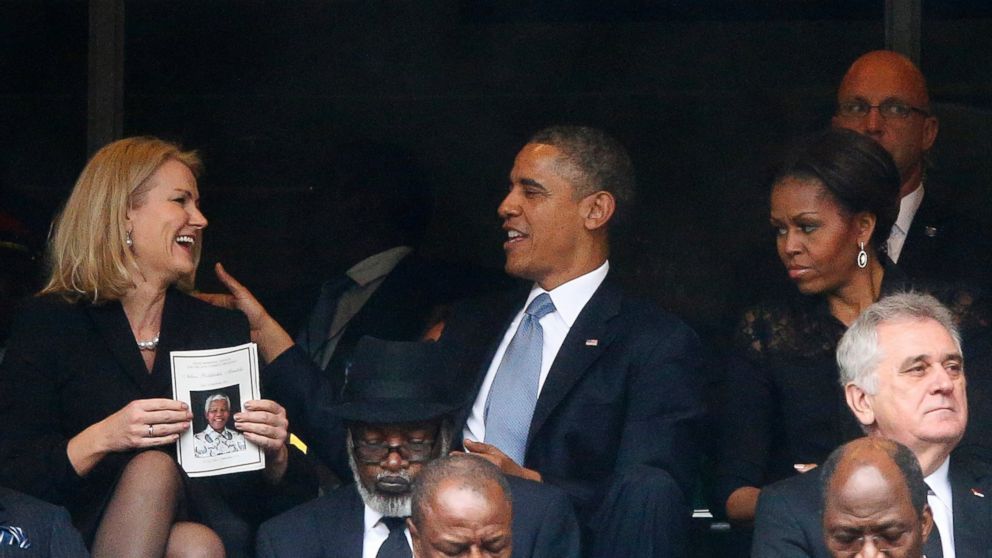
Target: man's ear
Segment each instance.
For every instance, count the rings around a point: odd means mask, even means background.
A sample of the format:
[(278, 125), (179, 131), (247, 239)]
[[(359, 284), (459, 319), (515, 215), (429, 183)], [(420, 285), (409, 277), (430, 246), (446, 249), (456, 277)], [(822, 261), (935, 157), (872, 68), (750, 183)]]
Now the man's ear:
[(612, 217), (616, 208), (615, 198), (609, 192), (601, 190), (584, 197), (580, 204), (580, 208), (585, 224), (586, 230), (595, 230), (604, 227)]
[(861, 425), (865, 427), (869, 427), (875, 424), (875, 417), (871, 400), (866, 392), (860, 387), (853, 383), (848, 383), (845, 387), (845, 395), (847, 404)]
[(924, 504), (924, 506), (921, 517), (922, 543), (926, 542), (932, 530), (934, 524), (933, 521), (932, 511), (928, 504)]
[(925, 153), (930, 150), (934, 144), (939, 131), (939, 121), (936, 116), (930, 116), (925, 119), (922, 133), (923, 133), (922, 149)]

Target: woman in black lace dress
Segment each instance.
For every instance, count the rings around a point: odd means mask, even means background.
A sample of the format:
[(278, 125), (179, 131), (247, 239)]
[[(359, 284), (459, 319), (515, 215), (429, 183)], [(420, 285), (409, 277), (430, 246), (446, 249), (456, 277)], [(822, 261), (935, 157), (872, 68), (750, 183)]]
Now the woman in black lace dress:
[(736, 334), (736, 350), (727, 373), (727, 398), (722, 409), (722, 436), (716, 482), (717, 499), (725, 505), (729, 520), (744, 524), (752, 522), (761, 486), (814, 467), (842, 442), (862, 434), (846, 407), (834, 359), (835, 346), (849, 324), (884, 293), (906, 286), (903, 277), (881, 250), (896, 216), (900, 183), (898, 171), (889, 154), (872, 139), (846, 130), (827, 130), (799, 142), (790, 152), (773, 182), (770, 200), (770, 222), (775, 233), (778, 254), (798, 292), (785, 293), (782, 299), (756, 305), (746, 311)]

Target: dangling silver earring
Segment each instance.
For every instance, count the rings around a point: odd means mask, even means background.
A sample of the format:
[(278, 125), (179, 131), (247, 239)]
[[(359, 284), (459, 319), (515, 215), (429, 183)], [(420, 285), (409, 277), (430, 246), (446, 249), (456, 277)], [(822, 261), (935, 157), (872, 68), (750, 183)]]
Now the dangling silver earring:
[(131, 231), (127, 230), (129, 231), (126, 231), (126, 241), (125, 239), (126, 245), (130, 248), (134, 247), (133, 246), (133, 242), (131, 234)]
[(868, 261), (868, 255), (864, 248), (864, 242), (860, 242), (860, 250), (857, 256), (857, 264), (859, 268), (863, 269), (867, 267)]

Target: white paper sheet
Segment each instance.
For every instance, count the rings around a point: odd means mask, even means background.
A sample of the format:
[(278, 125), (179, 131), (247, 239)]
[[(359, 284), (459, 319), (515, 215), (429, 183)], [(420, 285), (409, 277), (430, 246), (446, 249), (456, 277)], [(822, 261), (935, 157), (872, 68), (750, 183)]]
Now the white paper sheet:
[[(260, 398), (259, 373), (257, 347), (253, 342), (244, 345), (217, 349), (170, 352), (174, 399), (188, 403), (194, 416), (192, 427), (181, 435), (177, 443), (177, 457), (180, 464), (190, 477), (212, 476), (265, 468), (265, 456), (263, 451), (234, 429), (233, 415), (243, 410), (243, 402)], [(223, 408), (219, 395), (225, 395), (230, 402), (228, 418), (222, 423), (219, 412), (214, 414), (216, 428), (208, 422), (206, 402), (214, 395), (217, 409)]]

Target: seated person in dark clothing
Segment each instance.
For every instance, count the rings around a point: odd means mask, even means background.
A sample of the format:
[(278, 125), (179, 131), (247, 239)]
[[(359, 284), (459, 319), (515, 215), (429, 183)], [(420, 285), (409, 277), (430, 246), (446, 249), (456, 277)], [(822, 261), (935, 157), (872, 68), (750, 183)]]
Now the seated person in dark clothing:
[[(263, 524), (258, 533), (257, 550), (259, 558), (375, 558), (412, 556), (405, 518), (411, 515), (411, 487), (427, 463), (449, 453), (452, 436), (452, 413), (463, 403), (449, 368), (435, 343), (392, 342), (366, 337), (357, 343), (342, 396), (327, 409), (333, 419), (347, 421), (346, 449), (354, 483), (342, 486), (318, 499), (291, 510)], [(556, 488), (510, 476), (507, 480), (518, 511), (513, 516), (513, 545), (515, 557), (573, 558), (579, 555), (579, 529), (566, 496)]]
[(931, 105), (925, 76), (910, 59), (898, 52), (879, 50), (864, 54), (854, 61), (842, 79), (837, 92), (837, 110), (832, 120), (833, 126), (856, 131), (876, 141), (890, 153), (899, 170), (901, 181), (898, 217), (887, 232), (886, 253), (912, 280), (935, 280), (947, 282), (967, 280), (984, 288), (992, 287), (992, 238), (985, 227), (936, 198), (927, 176), (928, 158), (938, 136), (939, 121)]
[(342, 367), (358, 339), (367, 335), (389, 340), (419, 341), (440, 318), (446, 305), (456, 299), (502, 285), (502, 274), (426, 258), (419, 250), (434, 213), (431, 180), (409, 151), (388, 143), (358, 140), (335, 146), (327, 155), (328, 162), (291, 223), (297, 229), (294, 244), (302, 253), (297, 258), (306, 270), (300, 276), (314, 279), (314, 283), (294, 285), (290, 291), (262, 297), (274, 317), (293, 335), (296, 343), (340, 390)]
[[(566, 491), (579, 515), (585, 537), (591, 542), (590, 556), (681, 556), (687, 554), (687, 526), (697, 467), (697, 428), (704, 412), (698, 393), (699, 342), (694, 332), (679, 319), (625, 293), (609, 264), (610, 243), (618, 216), (631, 207), (636, 180), (626, 148), (603, 131), (582, 126), (555, 126), (535, 133), (518, 153), (509, 175), (510, 187), (497, 211), (503, 223), (507, 272), (525, 281), (515, 293), (478, 299), (457, 305), (439, 342), (450, 356), (453, 369), (467, 395), (454, 423), (466, 450), (496, 463), (504, 473), (549, 484)], [(243, 288), (222, 272), (221, 277), (248, 316), (264, 356), (271, 363), (264, 374), (297, 423), (314, 430), (334, 428), (334, 424), (314, 416), (321, 387), (308, 370), (292, 364), (301, 354)], [(332, 440), (341, 433), (327, 432), (323, 439)]]
[(79, 533), (72, 524), (69, 516), (65, 509), (6, 488), (0, 487), (0, 556), (51, 558), (84, 558), (89, 556)]
[[(894, 220), (900, 181), (898, 170), (887, 152), (871, 139), (848, 130), (832, 129), (811, 136), (793, 146), (772, 184), (769, 213), (780, 259), (799, 292), (761, 304), (746, 311), (737, 334), (736, 353), (731, 359), (726, 382), (727, 393), (722, 408), (720, 454), (717, 467), (716, 498), (731, 521), (748, 525), (753, 519), (760, 487), (819, 465), (836, 446), (861, 434), (857, 424), (846, 410), (834, 359), (836, 343), (859, 313), (886, 293), (906, 287), (906, 279), (880, 249)], [(964, 329), (976, 324), (966, 293), (948, 289), (939, 293), (957, 313)]]
[[(930, 295), (909, 292), (890, 294), (863, 311), (837, 344), (838, 382), (844, 389), (846, 405), (870, 438), (893, 440), (906, 446), (915, 455), (929, 490), (925, 497), (932, 513), (934, 525), (924, 544), (925, 554), (931, 558), (986, 556), (992, 545), (992, 498), (992, 467), (987, 463), (952, 451), (962, 438), (969, 418), (969, 403), (966, 389), (971, 369), (954, 315)], [(796, 475), (765, 487), (759, 499), (751, 555), (757, 558), (828, 558), (830, 554), (823, 534), (823, 495), (818, 468), (806, 474)]]
[[(187, 404), (173, 399), (169, 351), (222, 348), (249, 342), (249, 327), (242, 315), (210, 306), (186, 294), (192, 287), (207, 220), (199, 208), (199, 156), (157, 138), (139, 137), (116, 141), (100, 149), (86, 165), (54, 229), (50, 250), (52, 262), (48, 284), (18, 318), (0, 374), (0, 482), (67, 508), (96, 556), (247, 556), (254, 527), (274, 501), (297, 480), (287, 447), (288, 425), (284, 408), (268, 399), (244, 401), (245, 410), (235, 415), (235, 428), (267, 454), (265, 471), (189, 479), (175, 461), (175, 444), (181, 433), (189, 431), (193, 416)], [(301, 492), (316, 491), (316, 483), (302, 481)]]
[[(502, 273), (464, 264), (457, 264), (424, 257), (420, 248), (434, 211), (431, 181), (410, 152), (388, 143), (359, 140), (335, 146), (296, 218), (291, 220), (297, 230), (293, 244), (302, 250), (298, 257), (306, 272), (298, 276), (308, 278), (288, 290), (262, 297), (276, 322), (286, 330), (295, 346), (292, 351), (311, 361), (326, 381), (327, 401), (339, 394), (344, 382), (344, 367), (357, 341), (365, 335), (397, 341), (414, 341), (439, 336), (449, 304), (458, 299), (484, 292), (504, 289), (508, 284)], [(313, 455), (334, 474), (324, 476), (323, 485), (332, 487), (350, 478), (342, 444), (322, 444), (323, 435), (294, 418), (294, 433), (307, 443)], [(269, 360), (278, 354), (262, 343), (263, 356), (270, 352)]]
[(922, 558), (923, 548), (933, 526), (932, 512), (927, 502), (928, 489), (918, 460), (910, 450), (898, 442), (877, 438), (861, 438), (837, 449), (829, 456), (820, 474), (824, 504), (823, 529), (826, 544), (834, 558), (845, 558), (854, 554), (865, 558), (879, 556), (894, 558)]
[(412, 513), (408, 523), (416, 558), (441, 558), (453, 556), (488, 556), (494, 558), (510, 558), (512, 552), (511, 519), (514, 510), (509, 484), (497, 467), (477, 455), (455, 454), (428, 463), (414, 484), (412, 499)]

